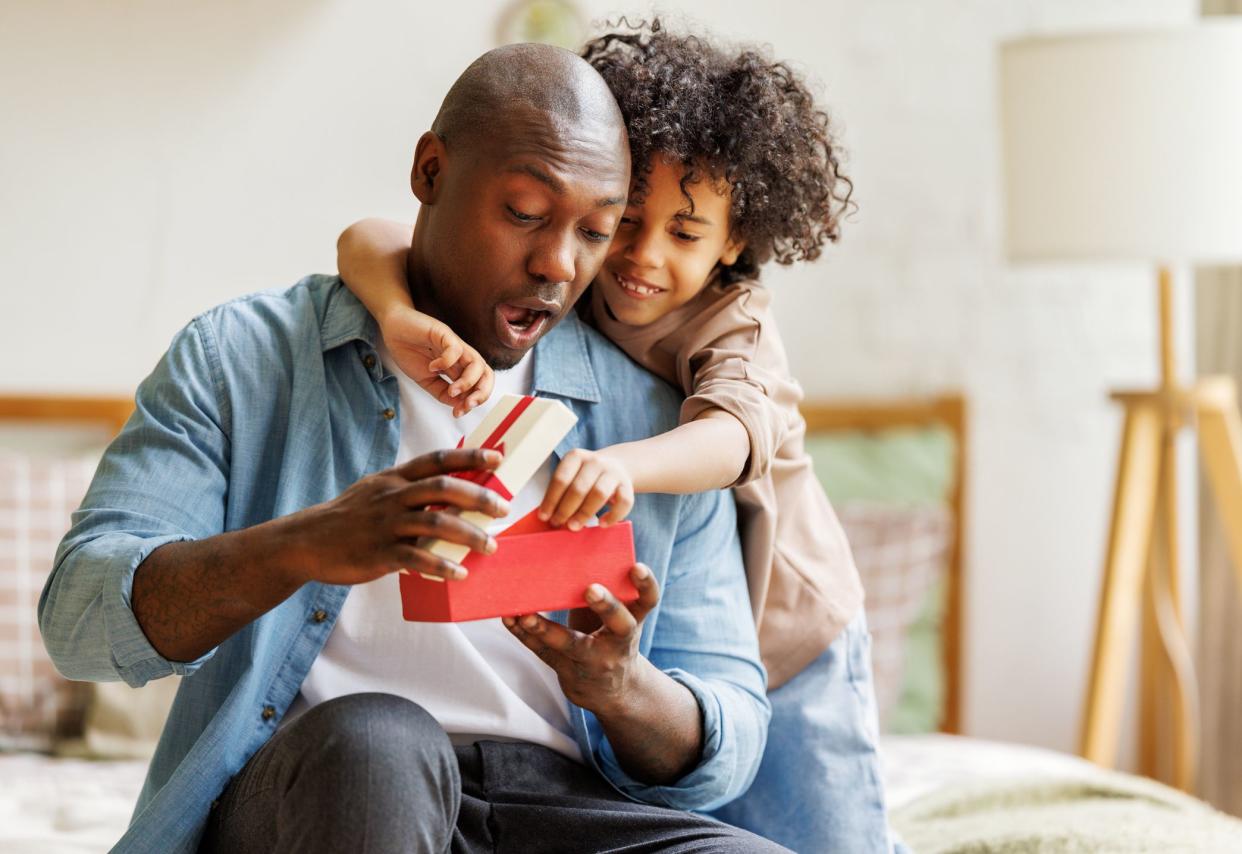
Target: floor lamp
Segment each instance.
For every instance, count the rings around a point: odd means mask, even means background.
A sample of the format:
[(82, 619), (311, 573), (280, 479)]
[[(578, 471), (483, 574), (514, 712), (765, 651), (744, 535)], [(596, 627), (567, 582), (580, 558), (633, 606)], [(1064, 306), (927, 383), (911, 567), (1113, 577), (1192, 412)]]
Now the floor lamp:
[(1175, 440), (1182, 429), (1196, 430), (1204, 468), (1226, 527), (1231, 557), (1242, 583), (1242, 427), (1235, 384), (1225, 376), (1183, 383), (1174, 360), (1172, 264), (1242, 262), (1242, 21), (1220, 20), (1176, 29), (1019, 40), (1002, 45), (999, 66), (1008, 254), (1013, 261), (1149, 261), (1157, 272), (1161, 373), (1157, 389), (1113, 393), (1125, 415), (1093, 655), (1081, 731), (1080, 754), (1107, 767), (1115, 764), (1125, 692), (1125, 671), (1137, 624), (1142, 624), (1139, 706), (1139, 770), (1191, 791), (1196, 776), (1198, 717), (1193, 661), (1182, 623), (1178, 552), (1179, 528)]

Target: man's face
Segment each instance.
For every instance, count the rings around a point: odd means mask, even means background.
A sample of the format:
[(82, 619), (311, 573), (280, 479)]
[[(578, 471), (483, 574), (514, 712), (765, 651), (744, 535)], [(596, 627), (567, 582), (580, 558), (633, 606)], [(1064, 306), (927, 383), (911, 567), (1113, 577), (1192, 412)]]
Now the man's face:
[[(424, 202), (410, 260), (410, 279), (415, 305), (445, 321), (495, 368), (504, 370), (516, 364), (541, 336), (563, 318), (598, 272), (623, 212), (629, 180), (629, 158), (624, 136), (603, 130), (593, 133), (590, 127), (557, 127), (544, 115), (497, 130), (497, 142), (457, 151), (439, 144), (440, 162), (427, 172), (428, 161), (420, 156), (415, 164), (414, 188)], [(419, 191), (420, 167), (427, 185), (428, 199)]]

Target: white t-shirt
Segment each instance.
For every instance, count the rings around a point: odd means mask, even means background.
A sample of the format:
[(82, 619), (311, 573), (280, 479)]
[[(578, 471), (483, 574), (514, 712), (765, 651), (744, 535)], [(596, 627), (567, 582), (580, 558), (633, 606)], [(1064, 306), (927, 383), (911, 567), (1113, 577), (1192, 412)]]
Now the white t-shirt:
[[(402, 617), (398, 575), (393, 574), (353, 587), (325, 647), (312, 665), (286, 718), (286, 722), (311, 706), (342, 695), (363, 692), (384, 692), (412, 699), (432, 714), (456, 743), (470, 743), (478, 739), (517, 740), (543, 745), (581, 762), (581, 756), (569, 722), (567, 701), (554, 672), (514, 638), (498, 619), (446, 624), (406, 622)], [(433, 450), (453, 447), (482, 420), (487, 404), (459, 419), (396, 368), (388, 352), (380, 347), (381, 360), (399, 381), (401, 432), (397, 463)], [(551, 462), (545, 464), (511, 502), (511, 514), (488, 527), (494, 535), (538, 506), (551, 478)], [(492, 401), (506, 393), (529, 394), (533, 362), (529, 353), (516, 368), (497, 373)]]

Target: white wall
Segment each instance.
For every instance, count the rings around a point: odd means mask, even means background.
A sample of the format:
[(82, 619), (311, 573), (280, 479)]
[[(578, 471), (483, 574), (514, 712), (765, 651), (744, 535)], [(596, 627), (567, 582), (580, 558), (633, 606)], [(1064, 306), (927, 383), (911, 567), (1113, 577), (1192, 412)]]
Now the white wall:
[[(963, 388), (971, 397), (974, 440), (970, 487), (968, 728), (977, 734), (1073, 748), (1099, 576), (1118, 425), (1105, 390), (1155, 378), (1154, 313), (1148, 269), (1014, 270), (1001, 257), (993, 56), (997, 39), (1037, 32), (1184, 22), (1197, 13), (1194, 0), (827, 0), (819, 2), (714, 2), (705, 24), (720, 35), (766, 41), (822, 82), (831, 111), (843, 120), (860, 210), (841, 245), (815, 266), (773, 272), (769, 277), (796, 372), (812, 395), (881, 395)], [(406, 177), (413, 146), (457, 72), (492, 43), (497, 3), (459, 0), (447, 11), (412, 1), (228, 0), (197, 4), (147, 0), (7, 0), (0, 11), (0, 266), (5, 272), (0, 320), (0, 390), (129, 392), (191, 314), (243, 292), (290, 284), (306, 272), (334, 270), (334, 237), (343, 225), (364, 214), (413, 217)], [(592, 1), (585, 6), (596, 16), (624, 7)]]

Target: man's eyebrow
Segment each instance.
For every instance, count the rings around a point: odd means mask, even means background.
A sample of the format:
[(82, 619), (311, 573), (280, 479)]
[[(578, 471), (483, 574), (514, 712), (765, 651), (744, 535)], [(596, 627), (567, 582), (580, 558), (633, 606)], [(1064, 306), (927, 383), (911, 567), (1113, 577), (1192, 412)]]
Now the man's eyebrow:
[[(512, 173), (528, 175), (546, 185), (557, 195), (564, 195), (566, 188), (563, 182), (553, 175), (534, 164), (527, 163), (509, 167), (506, 171)], [(595, 203), (596, 207), (612, 207), (626, 202), (627, 195), (604, 197), (597, 199)]]

